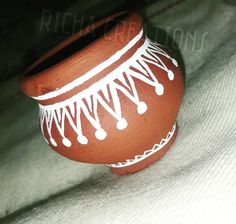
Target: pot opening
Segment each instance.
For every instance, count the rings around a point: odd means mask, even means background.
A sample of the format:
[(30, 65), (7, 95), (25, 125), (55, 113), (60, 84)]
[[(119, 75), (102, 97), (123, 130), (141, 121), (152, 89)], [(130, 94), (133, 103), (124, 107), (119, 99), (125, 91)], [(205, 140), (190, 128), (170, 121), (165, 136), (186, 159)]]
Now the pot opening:
[(53, 66), (72, 55), (77, 52), (81, 50), (94, 41), (101, 37), (108, 32), (128, 16), (128, 12), (120, 14), (118, 16), (109, 20), (109, 19), (99, 26), (82, 36), (78, 39), (70, 43), (66, 46), (58, 51), (53, 55), (51, 57), (47, 58), (33, 68), (25, 74), (25, 77), (31, 76), (42, 71), (47, 69)]

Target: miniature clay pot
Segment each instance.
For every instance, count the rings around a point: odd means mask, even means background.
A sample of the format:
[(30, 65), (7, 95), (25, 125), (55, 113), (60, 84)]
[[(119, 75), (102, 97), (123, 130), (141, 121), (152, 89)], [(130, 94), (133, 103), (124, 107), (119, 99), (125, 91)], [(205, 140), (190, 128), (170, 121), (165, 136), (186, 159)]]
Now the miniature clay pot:
[(112, 171), (118, 174), (132, 173), (144, 168), (164, 155), (173, 143), (177, 134), (177, 128), (176, 119), (183, 94), (183, 80), (182, 73), (175, 58), (169, 50), (144, 36), (141, 16), (134, 12), (121, 12), (94, 23), (70, 37), (40, 58), (27, 70), (25, 75), (19, 80), (22, 91), (37, 101), (39, 105), (39, 116), (41, 131), (46, 141), (56, 152), (70, 159), (82, 162), (98, 164), (106, 164), (111, 167)]

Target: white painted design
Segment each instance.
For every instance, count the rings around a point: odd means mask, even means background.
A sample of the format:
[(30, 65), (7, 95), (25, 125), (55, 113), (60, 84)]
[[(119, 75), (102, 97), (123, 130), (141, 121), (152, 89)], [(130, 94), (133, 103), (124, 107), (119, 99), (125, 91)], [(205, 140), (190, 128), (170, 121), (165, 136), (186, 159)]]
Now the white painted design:
[(118, 51), (116, 53), (106, 60), (89, 71), (82, 76), (81, 76), (74, 80), (70, 83), (66, 85), (61, 88), (54, 91), (52, 91), (43, 95), (41, 95), (36, 97), (30, 96), (33, 98), (37, 100), (44, 100), (52, 98), (67, 92), (78, 86), (82, 84), (86, 81), (90, 79), (109, 66), (116, 61), (119, 60), (122, 55), (123, 55), (130, 49), (140, 40), (143, 35), (143, 30), (142, 28), (138, 35), (133, 38), (125, 47)]
[[(71, 127), (77, 135), (77, 139), (80, 144), (88, 144), (88, 139), (83, 133), (83, 125), (81, 121), (81, 115), (83, 114), (95, 130), (95, 137), (99, 140), (104, 140), (107, 136), (106, 130), (103, 129), (100, 122), (98, 111), (98, 106), (103, 108), (113, 117), (117, 120), (116, 126), (118, 130), (123, 130), (128, 126), (128, 122), (125, 117), (122, 116), (122, 106), (119, 97), (121, 93), (137, 106), (137, 114), (144, 114), (148, 109), (148, 105), (144, 102), (140, 100), (138, 92), (136, 88), (135, 80), (137, 79), (149, 85), (154, 87), (157, 95), (160, 96), (164, 94), (164, 87), (158, 80), (150, 68), (150, 64), (153, 64), (166, 72), (167, 76), (171, 82), (174, 78), (174, 73), (170, 70), (169, 70), (160, 57), (161, 55), (168, 59), (170, 59), (175, 66), (178, 66), (176, 60), (172, 58), (157, 44), (152, 42), (147, 38), (143, 44), (130, 58), (97, 82), (93, 84), (86, 89), (63, 101), (49, 105), (39, 105), (40, 109), (40, 119), (41, 129), (44, 135), (44, 130), (46, 130), (49, 137), (49, 140), (53, 146), (57, 146), (58, 144), (52, 136), (52, 128), (56, 128), (61, 136), (62, 138), (62, 143), (67, 147), (71, 147), (72, 143), (69, 138), (69, 136), (65, 136), (65, 122), (68, 122)], [(75, 83), (73, 82), (66, 85), (67, 89), (60, 92), (60, 94), (72, 89), (75, 87)], [(48, 98), (55, 96), (59, 93), (54, 93), (55, 95), (47, 95)], [(129, 48), (133, 46), (132, 43), (123, 53), (127, 52)], [(95, 73), (89, 73), (91, 77), (95, 76)], [(46, 95), (42, 95), (45, 97), (39, 99), (45, 99)]]
[(133, 165), (143, 160), (144, 160), (162, 149), (170, 140), (173, 136), (176, 130), (176, 123), (175, 123), (171, 130), (168, 133), (166, 137), (167, 138), (162, 139), (159, 144), (155, 144), (152, 149), (144, 151), (145, 152), (141, 155), (137, 155), (133, 158), (135, 159), (129, 159), (123, 162), (115, 163), (116, 164), (112, 164), (106, 165), (113, 168), (121, 168)]

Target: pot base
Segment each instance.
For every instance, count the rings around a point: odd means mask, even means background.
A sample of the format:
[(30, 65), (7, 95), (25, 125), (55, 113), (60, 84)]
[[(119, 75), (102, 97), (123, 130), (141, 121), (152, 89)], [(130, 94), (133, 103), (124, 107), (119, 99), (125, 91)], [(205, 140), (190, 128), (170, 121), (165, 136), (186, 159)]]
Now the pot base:
[[(158, 145), (154, 146), (152, 150), (153, 150), (154, 151), (156, 146), (157, 151), (153, 152), (155, 153), (150, 153), (150, 156), (147, 155), (146, 158), (142, 159), (139, 161), (130, 165), (120, 165), (120, 167), (111, 167), (112, 172), (113, 172), (119, 175), (122, 175), (134, 173), (143, 169), (147, 167), (162, 157), (168, 150), (171, 147), (175, 140), (178, 132), (178, 129), (177, 122), (173, 127), (171, 131), (169, 133), (169, 139), (167, 135), (167, 138), (161, 141), (163, 142), (162, 146)], [(159, 146), (160, 150), (159, 151), (157, 146)], [(151, 150), (147, 150), (150, 151), (152, 151)]]

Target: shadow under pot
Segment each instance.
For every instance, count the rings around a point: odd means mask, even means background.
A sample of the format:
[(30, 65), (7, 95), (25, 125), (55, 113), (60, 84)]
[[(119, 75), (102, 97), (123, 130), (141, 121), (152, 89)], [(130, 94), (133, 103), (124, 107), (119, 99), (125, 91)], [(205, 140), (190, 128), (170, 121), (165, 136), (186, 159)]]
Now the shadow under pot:
[(177, 134), (177, 128), (176, 119), (183, 94), (183, 76), (177, 61), (169, 50), (149, 39), (144, 35), (142, 18), (137, 12), (120, 12), (96, 22), (71, 36), (37, 60), (26, 72), (19, 82), (23, 92), (37, 101), (39, 105), (39, 113), (40, 127), (45, 140), (56, 152), (70, 159), (82, 162), (98, 164), (107, 164), (116, 174), (126, 174), (135, 172), (146, 167), (163, 156), (173, 143)]

